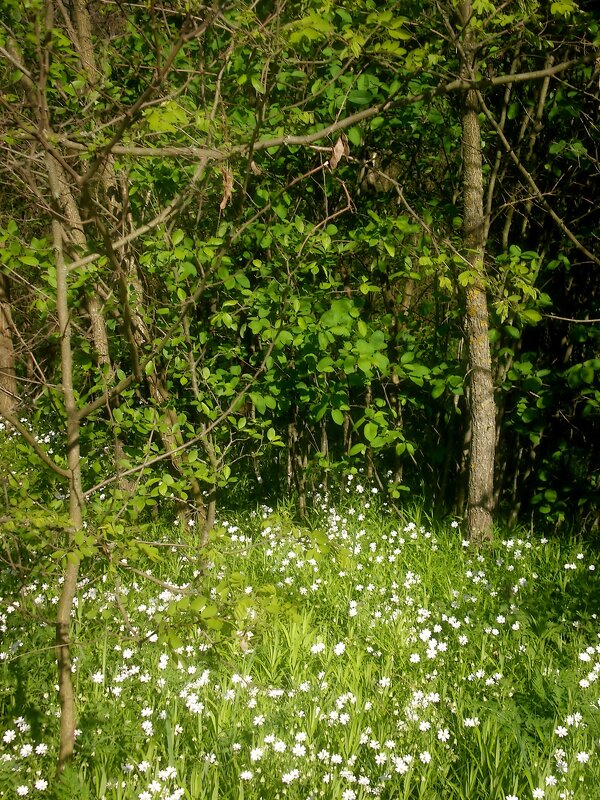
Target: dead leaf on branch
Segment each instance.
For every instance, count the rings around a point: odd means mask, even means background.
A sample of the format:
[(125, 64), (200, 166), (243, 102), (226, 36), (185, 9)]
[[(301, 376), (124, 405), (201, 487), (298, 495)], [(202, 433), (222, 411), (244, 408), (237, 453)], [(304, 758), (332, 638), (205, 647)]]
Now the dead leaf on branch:
[(220, 210), (223, 211), (230, 201), (233, 189), (233, 170), (227, 165), (219, 167), (223, 178), (223, 196), (219, 206)]
[(341, 134), (336, 143), (332, 149), (331, 156), (329, 160), (329, 165), (331, 170), (335, 170), (343, 157), (348, 157), (350, 153), (349, 149), (348, 140), (345, 134)]

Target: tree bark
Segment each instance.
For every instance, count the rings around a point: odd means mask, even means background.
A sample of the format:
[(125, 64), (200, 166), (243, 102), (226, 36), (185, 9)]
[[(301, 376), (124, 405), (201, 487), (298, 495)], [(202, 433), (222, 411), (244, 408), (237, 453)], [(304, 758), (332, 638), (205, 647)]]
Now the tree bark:
[(12, 321), (9, 288), (9, 280), (6, 274), (0, 272), (0, 412), (5, 411), (12, 414), (17, 406), (18, 400), (15, 367), (15, 356), (12, 332)]
[[(66, 416), (70, 522), (72, 527), (71, 539), (75, 531), (81, 529), (84, 501), (80, 456), (80, 440), (79, 417), (73, 382), (73, 361), (71, 341), (71, 326), (68, 299), (68, 275), (62, 247), (63, 231), (59, 220), (54, 218), (52, 226), (56, 265), (56, 299), (60, 339), (62, 386)], [(70, 640), (70, 615), (76, 591), (79, 566), (78, 558), (68, 558), (64, 573), (55, 626), (60, 710), (59, 752), (56, 770), (57, 776), (61, 774), (74, 751), (76, 719), (75, 697), (72, 679)], [(47, 155), (48, 172), (52, 194), (56, 199), (59, 190), (55, 167), (51, 156)]]
[[(485, 252), (485, 219), (483, 197), (483, 180), (481, 136), (477, 95), (473, 89), (465, 92), (462, 119), (463, 178), (463, 237), (470, 278), (465, 294), (465, 332), (468, 349), (468, 364), (470, 391), (470, 414), (471, 436), (468, 483), (467, 524), (470, 540), (478, 544), (492, 538), (494, 493), (495, 431), (495, 406), (489, 334), (488, 306), (486, 293)], [(470, 25), (472, 13), (471, 4), (469, 0), (461, 5), (461, 19), (464, 35), (461, 51), (461, 77), (468, 80), (473, 74), (476, 45), (474, 32)]]

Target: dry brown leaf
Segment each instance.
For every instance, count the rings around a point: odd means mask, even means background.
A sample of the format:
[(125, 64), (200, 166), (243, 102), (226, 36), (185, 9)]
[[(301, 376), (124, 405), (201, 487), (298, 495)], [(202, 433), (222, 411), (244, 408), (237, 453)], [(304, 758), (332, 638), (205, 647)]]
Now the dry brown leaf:
[(219, 206), (221, 211), (225, 209), (229, 202), (233, 191), (233, 170), (227, 165), (220, 168), (221, 173), (223, 177), (224, 190), (222, 199)]
[(343, 134), (341, 134), (333, 148), (329, 162), (330, 169), (333, 170), (337, 167), (343, 157), (349, 157), (349, 149), (347, 137)]

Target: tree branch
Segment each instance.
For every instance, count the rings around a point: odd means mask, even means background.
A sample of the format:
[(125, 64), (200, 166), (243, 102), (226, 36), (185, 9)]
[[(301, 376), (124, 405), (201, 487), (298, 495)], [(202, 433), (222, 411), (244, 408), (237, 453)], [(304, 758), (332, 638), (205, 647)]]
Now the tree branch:
[(481, 108), (487, 119), (496, 132), (508, 155), (528, 184), (533, 192), (535, 196), (567, 238), (574, 244), (576, 248), (595, 264), (600, 266), (600, 259), (589, 250), (585, 246), (570, 229), (564, 221), (554, 210), (545, 198), (534, 179), (522, 163), (507, 139), (484, 100), (481, 92), (477, 92)]
[(23, 438), (32, 448), (38, 456), (53, 472), (62, 477), (68, 479), (71, 473), (66, 469), (62, 468), (54, 462), (26, 427), (12, 414), (0, 408), (0, 414)]

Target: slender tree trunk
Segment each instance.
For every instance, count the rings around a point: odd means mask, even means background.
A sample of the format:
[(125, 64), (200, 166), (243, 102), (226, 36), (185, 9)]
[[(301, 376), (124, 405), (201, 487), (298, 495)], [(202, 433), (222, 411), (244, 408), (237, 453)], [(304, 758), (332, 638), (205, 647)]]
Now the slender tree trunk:
[[(72, 530), (70, 537), (81, 528), (84, 502), (80, 457), (80, 439), (79, 418), (73, 383), (71, 329), (68, 301), (68, 277), (62, 247), (63, 233), (61, 224), (55, 219), (52, 224), (56, 263), (56, 296), (60, 338), (62, 385), (66, 416), (67, 438), (67, 459), (69, 475), (69, 505)], [(57, 775), (61, 774), (74, 751), (76, 719), (76, 709), (71, 667), (70, 632), (70, 617), (77, 586), (79, 562), (75, 558), (67, 560), (62, 588), (57, 609), (56, 626), (56, 645), (60, 710), (60, 725), (59, 750), (57, 765)], [(48, 155), (48, 168), (53, 196), (56, 197), (57, 182), (55, 168)]]
[(18, 402), (15, 368), (15, 356), (12, 332), (12, 322), (9, 289), (9, 280), (7, 275), (0, 273), (0, 411), (11, 413), (15, 410)]
[[(495, 407), (489, 335), (489, 326), (484, 259), (485, 253), (485, 220), (483, 200), (483, 181), (481, 135), (476, 91), (472, 90), (465, 93), (462, 123), (464, 221), (463, 226), (464, 243), (472, 281), (466, 288), (465, 307), (465, 331), (468, 348), (468, 361), (470, 388), (470, 410), (471, 438), (469, 466), (467, 510), (467, 523), (470, 539), (477, 544), (491, 538), (493, 521), (495, 441)], [(471, 4), (468, 0), (461, 6), (461, 22), (465, 31), (463, 40), (461, 73), (463, 78), (470, 79), (473, 73), (476, 45), (473, 29), (470, 25), (472, 10)]]

